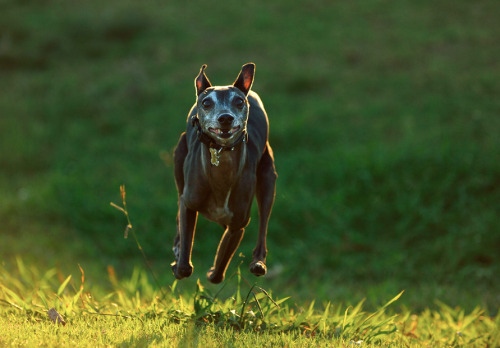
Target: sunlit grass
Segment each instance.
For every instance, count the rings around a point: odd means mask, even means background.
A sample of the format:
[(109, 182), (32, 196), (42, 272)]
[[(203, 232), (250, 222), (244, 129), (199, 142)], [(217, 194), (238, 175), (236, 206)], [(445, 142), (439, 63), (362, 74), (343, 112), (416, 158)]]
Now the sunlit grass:
[[(500, 139), (498, 55), (498, 2), (443, 1), (395, 2), (382, 7), (378, 1), (308, 3), (277, 0), (272, 7), (264, 1), (248, 2), (245, 20), (240, 19), (241, 6), (229, 1), (157, 5), (153, 3), (90, 0), (83, 2), (7, 2), (0, 12), (2, 43), (0, 50), (0, 217), (2, 224), (0, 254), (10, 261), (17, 255), (50, 268), (83, 264), (87, 272), (112, 263), (120, 274), (126, 274), (140, 258), (134, 247), (116, 228), (123, 220), (107, 203), (116, 199), (118, 185), (126, 184), (130, 194), (134, 227), (141, 231), (141, 244), (154, 264), (163, 283), (170, 281), (171, 244), (176, 232), (177, 195), (172, 172), (172, 150), (186, 125), (187, 111), (194, 101), (193, 79), (201, 64), (208, 63), (210, 79), (217, 84), (231, 83), (243, 62), (254, 61), (257, 65), (254, 89), (261, 95), (270, 119), (270, 140), (274, 150), (278, 174), (276, 203), (269, 223), (268, 252), (269, 269), (282, 265), (279, 277), (265, 279), (266, 286), (303, 298), (315, 297), (324, 301), (357, 301), (367, 296), (366, 306), (379, 305), (380, 294), (394, 294), (406, 287), (405, 303), (425, 309), (437, 297), (471, 310), (478, 304), (494, 311), (499, 307), (500, 272), (498, 206), (500, 199)], [(222, 232), (219, 227), (200, 218), (193, 252), (194, 277), (202, 278), (211, 264)], [(238, 252), (250, 255), (256, 243), (258, 213), (255, 209)], [(186, 18), (196, 19), (198, 25), (186, 25)]]
[[(79, 279), (64, 276), (54, 269), (43, 272), (34, 266), (27, 266), (18, 257), (16, 270), (11, 272), (1, 269), (0, 302), (0, 344), (53, 345), (78, 343), (79, 346), (128, 344), (141, 345), (200, 344), (204, 342), (211, 346), (221, 345), (248, 346), (255, 343), (270, 346), (279, 342), (288, 346), (299, 346), (303, 344), (341, 346), (347, 344), (406, 346), (436, 345), (493, 346), (500, 344), (500, 316), (488, 317), (480, 307), (467, 314), (461, 308), (451, 308), (440, 302), (438, 310), (426, 310), (421, 313), (413, 313), (409, 310), (394, 311), (391, 307), (403, 293), (399, 294), (374, 312), (363, 311), (363, 301), (352, 307), (337, 303), (315, 304), (314, 299), (305, 307), (296, 306), (292, 299), (279, 297), (247, 281), (237, 270), (215, 294), (210, 293), (199, 280), (192, 294), (181, 294), (176, 291), (176, 281), (162, 292), (153, 285), (144, 271), (136, 269), (128, 279), (117, 279), (112, 268), (108, 268), (108, 280), (114, 291), (107, 293), (100, 288), (87, 285), (83, 268)], [(65, 321), (65, 325), (53, 323), (47, 313), (52, 307)], [(220, 291), (225, 287), (233, 289), (233, 296), (219, 298)]]

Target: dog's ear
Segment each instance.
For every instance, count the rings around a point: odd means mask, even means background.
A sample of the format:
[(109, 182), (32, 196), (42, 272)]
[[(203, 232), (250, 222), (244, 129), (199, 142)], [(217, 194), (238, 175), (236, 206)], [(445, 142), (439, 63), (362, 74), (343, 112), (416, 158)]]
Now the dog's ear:
[(233, 86), (238, 88), (239, 89), (246, 95), (247, 95), (252, 86), (255, 72), (255, 64), (253, 63), (246, 63), (242, 68), (237, 79), (236, 80), (233, 84)]
[(212, 86), (206, 75), (204, 71), (207, 66), (205, 63), (201, 68), (199, 74), (195, 80), (196, 94), (198, 96), (206, 89)]

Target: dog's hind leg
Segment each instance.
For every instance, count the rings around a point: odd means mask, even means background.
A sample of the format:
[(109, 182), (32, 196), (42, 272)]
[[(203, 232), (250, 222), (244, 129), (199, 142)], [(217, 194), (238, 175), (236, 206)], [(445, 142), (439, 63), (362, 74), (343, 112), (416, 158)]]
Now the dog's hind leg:
[(184, 165), (185, 159), (188, 153), (187, 140), (185, 131), (180, 137), (177, 145), (174, 151), (173, 159), (174, 161), (174, 172), (176, 187), (177, 185), (178, 195), (181, 196), (184, 189)]
[(176, 223), (176, 236), (175, 236), (173, 245), (172, 250), (174, 254), (175, 259), (178, 263), (179, 259), (180, 249), (180, 230), (179, 213), (177, 214)]
[[(174, 151), (174, 173), (176, 186), (177, 186), (179, 201), (184, 189), (184, 162), (188, 151), (185, 131), (180, 137), (177, 145)], [(174, 254), (176, 261), (180, 260), (179, 259), (180, 245), (180, 236), (179, 213), (176, 218), (177, 222), (176, 227), (177, 227), (176, 236), (175, 236), (172, 250)]]
[(277, 174), (275, 170), (274, 161), (272, 150), (268, 142), (257, 169), (257, 176), (256, 195), (260, 220), (259, 223), (259, 233), (256, 247), (253, 252), (253, 259), (250, 265), (250, 270), (254, 275), (259, 276), (265, 275), (267, 273), (266, 260), (267, 251), (266, 242), (268, 223), (275, 197), (275, 182), (277, 178)]
[(185, 206), (182, 200), (182, 196), (184, 189), (184, 174), (183, 169), (186, 156), (188, 152), (186, 134), (182, 133), (174, 153), (174, 170), (175, 180), (178, 192), (179, 202), (179, 209), (177, 217), (177, 231), (174, 239), (173, 250), (176, 260), (171, 265), (173, 271), (176, 278), (179, 279), (190, 276), (193, 270), (191, 262), (191, 254), (197, 217), (197, 212), (189, 209)]
[(213, 267), (208, 271), (207, 276), (209, 281), (215, 284), (222, 282), (224, 280), (225, 274), (227, 267), (239, 245), (242, 239), (244, 232), (244, 228), (238, 229), (232, 229), (228, 227), (225, 232), (220, 242), (215, 259)]

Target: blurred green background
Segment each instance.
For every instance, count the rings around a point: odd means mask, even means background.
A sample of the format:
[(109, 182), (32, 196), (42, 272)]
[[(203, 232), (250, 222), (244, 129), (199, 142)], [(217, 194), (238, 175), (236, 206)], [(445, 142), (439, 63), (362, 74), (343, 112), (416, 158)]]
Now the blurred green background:
[[(126, 219), (108, 203), (120, 203), (119, 185), (126, 184), (129, 213), (140, 241), (163, 285), (171, 284), (172, 241), (174, 237), (177, 196), (172, 173), (172, 150), (185, 126), (187, 113), (195, 98), (193, 80), (202, 64), (208, 64), (207, 74), (214, 84), (231, 84), (244, 62), (255, 61), (257, 68), (253, 89), (261, 95), (271, 121), (270, 140), (274, 150), (279, 179), (268, 239), (270, 277), (259, 279), (259, 284), (280, 296), (293, 296), (297, 302), (313, 300), (355, 302), (364, 297), (374, 306), (407, 289), (402, 301), (418, 310), (441, 298), (450, 305), (499, 307), (500, 301), (500, 34), (498, 1), (313, 1), (191, 1), (177, 2), (95, 1), (5, 1), (0, 1), (0, 255), (3, 266), (14, 270), (16, 254), (29, 264), (77, 274), (80, 263), (91, 283), (106, 284), (108, 264), (125, 278), (141, 260), (134, 240), (122, 238)], [(193, 255), (195, 275), (178, 286), (187, 291), (210, 268), (222, 232), (217, 225), (199, 219)], [(256, 209), (239, 250), (245, 257), (235, 257), (228, 274), (242, 261), (243, 275), (252, 282), (256, 279), (246, 270), (257, 238)]]

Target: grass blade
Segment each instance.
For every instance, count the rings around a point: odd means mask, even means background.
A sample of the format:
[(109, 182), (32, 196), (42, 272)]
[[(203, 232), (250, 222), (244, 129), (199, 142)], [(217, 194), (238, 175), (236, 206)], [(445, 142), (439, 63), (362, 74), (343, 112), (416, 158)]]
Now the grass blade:
[(388, 302), (380, 309), (384, 309), (386, 308), (391, 304), (399, 299), (405, 291), (406, 290), (402, 290), (401, 292)]
[[(16, 302), (15, 304), (24, 308), (25, 308), (26, 304), (15, 292), (6, 287), (2, 285), (2, 288), (5, 293), (7, 293), (10, 298), (15, 302)], [(11, 304), (12, 301), (7, 301)]]
[(61, 285), (58, 289), (57, 294), (57, 296), (60, 296), (65, 289), (72, 277), (70, 274), (66, 279)]

